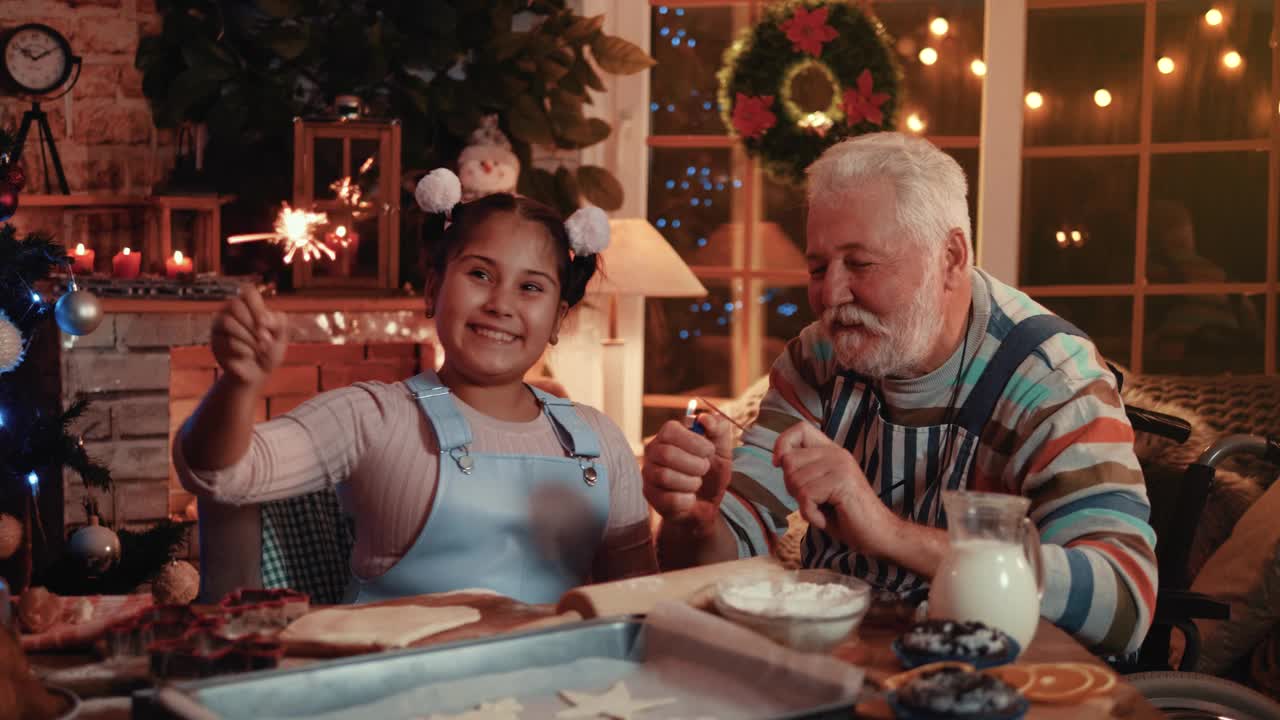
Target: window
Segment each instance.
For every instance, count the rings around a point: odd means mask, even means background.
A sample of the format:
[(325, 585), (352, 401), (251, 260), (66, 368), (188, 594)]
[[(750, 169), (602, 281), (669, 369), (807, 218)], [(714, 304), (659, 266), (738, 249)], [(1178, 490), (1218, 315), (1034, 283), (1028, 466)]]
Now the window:
[(1106, 355), (1138, 372), (1196, 374), (1276, 372), (1276, 323), (1277, 106), (1270, 39), (1276, 11), (1272, 0), (1150, 0), (1069, 2), (1030, 0), (1028, 11), (1020, 263), (1019, 281), (1024, 290), (1089, 333)]
[[(709, 297), (697, 300), (649, 300), (646, 312), (644, 434), (651, 434), (666, 419), (680, 415), (692, 394), (720, 400), (740, 394), (765, 374), (786, 343), (813, 319), (806, 296), (803, 190), (772, 180), (728, 136), (717, 107), (717, 74), (725, 48), (758, 17), (766, 3), (761, 0), (714, 2), (695, 0), (685, 3), (651, 3), (651, 51), (658, 63), (651, 72), (648, 217), (708, 287)], [(885, 0), (869, 3), (892, 37), (904, 71), (904, 106), (898, 125), (906, 131), (906, 119), (914, 114), (931, 140), (957, 158), (976, 190), (981, 98), (984, 3), (980, 0)], [(932, 34), (929, 25), (937, 16), (948, 20), (944, 36)], [(936, 51), (936, 61), (926, 65), (919, 57), (926, 46)]]

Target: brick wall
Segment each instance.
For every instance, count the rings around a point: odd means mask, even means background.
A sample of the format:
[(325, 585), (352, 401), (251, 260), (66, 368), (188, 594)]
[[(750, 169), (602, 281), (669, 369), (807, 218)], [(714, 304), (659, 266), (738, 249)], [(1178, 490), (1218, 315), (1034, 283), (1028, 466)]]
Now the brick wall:
[[(49, 117), (52, 130), (72, 192), (94, 191), (144, 195), (172, 166), (173, 134), (155, 130), (142, 87), (141, 73), (134, 68), (134, 58), (140, 36), (159, 32), (160, 24), (153, 0), (0, 0), (0, 26), (6, 28), (28, 22), (40, 22), (55, 28), (67, 38), (75, 54), (83, 58), (79, 81), (67, 96), (42, 105)], [(33, 132), (24, 157), (29, 179), (27, 192), (43, 192), (44, 177)], [(0, 97), (0, 124), (16, 129), (29, 104), (15, 98)]]
[[(111, 468), (116, 487), (115, 497), (85, 489), (78, 476), (68, 470), (64, 476), (64, 521), (69, 530), (85, 523), (82, 500), (93, 494), (108, 524), (120, 526), (143, 526), (165, 517), (186, 515), (193, 498), (178, 485), (170, 463), (172, 435), (216, 378), (218, 371), (209, 347), (209, 317), (208, 313), (110, 313), (97, 331), (82, 337), (63, 336), (60, 362), (64, 406), (83, 395), (93, 400), (89, 412), (75, 425), (91, 455)], [(272, 377), (254, 420), (261, 421), (284, 413), (316, 394), (362, 380), (398, 381), (439, 363), (432, 326), (417, 311), (351, 312), (333, 311), (318, 313), (289, 313), (291, 344), (284, 364)], [(188, 546), (192, 558), (199, 552), (193, 536)]]

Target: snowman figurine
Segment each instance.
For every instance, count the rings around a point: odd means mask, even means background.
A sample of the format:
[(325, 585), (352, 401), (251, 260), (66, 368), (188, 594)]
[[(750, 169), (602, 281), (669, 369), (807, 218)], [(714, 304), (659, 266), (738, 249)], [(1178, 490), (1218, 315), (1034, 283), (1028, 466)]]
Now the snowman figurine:
[(470, 136), (468, 146), (463, 149), (458, 158), (458, 174), (462, 189), (462, 202), (468, 202), (487, 195), (500, 192), (515, 193), (520, 170), (520, 161), (513, 152), (509, 141), (499, 128), (497, 115), (490, 115), (483, 119), (480, 126)]

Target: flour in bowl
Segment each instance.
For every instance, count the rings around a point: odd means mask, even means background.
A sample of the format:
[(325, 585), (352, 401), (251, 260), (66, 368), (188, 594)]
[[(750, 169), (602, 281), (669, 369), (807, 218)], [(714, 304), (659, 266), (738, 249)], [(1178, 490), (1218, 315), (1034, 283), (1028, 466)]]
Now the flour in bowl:
[(721, 590), (720, 601), (739, 611), (762, 616), (804, 618), (835, 618), (861, 611), (867, 604), (867, 596), (841, 584), (761, 580), (757, 582), (729, 585)]

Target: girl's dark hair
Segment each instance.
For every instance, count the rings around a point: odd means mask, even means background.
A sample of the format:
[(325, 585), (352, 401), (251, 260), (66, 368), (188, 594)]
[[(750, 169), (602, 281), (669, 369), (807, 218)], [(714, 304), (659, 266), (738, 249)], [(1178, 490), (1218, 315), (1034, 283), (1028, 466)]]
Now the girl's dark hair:
[(558, 252), (559, 266), (560, 297), (571, 307), (577, 304), (584, 296), (588, 283), (597, 270), (598, 254), (571, 255), (569, 238), (564, 221), (555, 210), (536, 200), (507, 193), (496, 193), (454, 206), (447, 229), (443, 214), (429, 214), (422, 228), (422, 240), (427, 274), (442, 278), (449, 262), (461, 252), (470, 239), (471, 233), (488, 219), (500, 213), (514, 213), (518, 218), (542, 225)]

